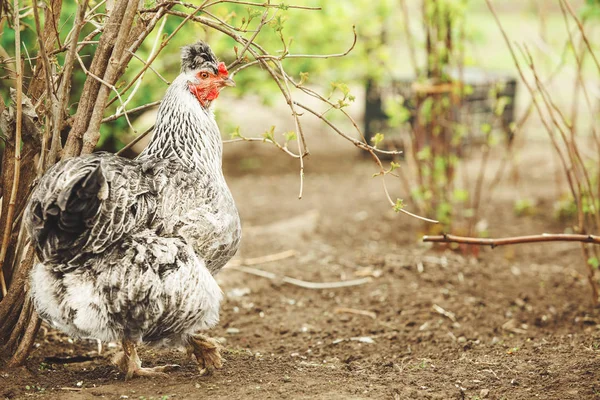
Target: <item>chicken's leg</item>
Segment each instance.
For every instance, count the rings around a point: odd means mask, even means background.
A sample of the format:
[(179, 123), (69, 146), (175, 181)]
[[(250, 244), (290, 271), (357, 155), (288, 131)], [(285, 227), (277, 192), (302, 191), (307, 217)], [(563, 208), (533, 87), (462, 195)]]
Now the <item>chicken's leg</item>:
[(199, 365), (198, 368), (201, 375), (208, 375), (212, 374), (213, 370), (221, 368), (223, 364), (223, 360), (220, 353), (222, 347), (217, 341), (204, 335), (198, 333), (189, 337), (189, 343), (191, 347), (191, 351), (197, 359)]
[(161, 376), (166, 376), (166, 372), (176, 369), (180, 366), (176, 365), (168, 365), (149, 368), (145, 368), (141, 367), (141, 361), (137, 353), (136, 346), (134, 343), (128, 340), (124, 339), (122, 343), (124, 352), (119, 354), (114, 361), (114, 362), (125, 375), (125, 380), (129, 380), (133, 377), (144, 376), (150, 377)]

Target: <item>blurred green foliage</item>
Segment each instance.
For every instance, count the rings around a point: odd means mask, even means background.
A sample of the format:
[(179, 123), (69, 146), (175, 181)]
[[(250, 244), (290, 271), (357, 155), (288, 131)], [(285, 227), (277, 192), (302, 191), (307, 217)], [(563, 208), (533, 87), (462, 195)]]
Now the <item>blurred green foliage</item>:
[(600, 0), (585, 0), (585, 4), (583, 6), (581, 11), (581, 15), (583, 19), (595, 18), (599, 18), (600, 16)]

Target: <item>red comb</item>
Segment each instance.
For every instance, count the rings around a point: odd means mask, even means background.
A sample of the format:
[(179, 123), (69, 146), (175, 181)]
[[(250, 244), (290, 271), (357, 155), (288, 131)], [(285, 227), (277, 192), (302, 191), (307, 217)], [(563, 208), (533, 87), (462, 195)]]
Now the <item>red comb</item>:
[(223, 75), (226, 76), (228, 75), (228, 71), (224, 62), (220, 62), (219, 64), (218, 62), (218, 69), (219, 75)]

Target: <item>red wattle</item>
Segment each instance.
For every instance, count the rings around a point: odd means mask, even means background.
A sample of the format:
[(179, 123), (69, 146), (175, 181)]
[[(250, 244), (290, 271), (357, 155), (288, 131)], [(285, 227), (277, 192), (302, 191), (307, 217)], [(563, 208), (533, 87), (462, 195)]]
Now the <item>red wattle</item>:
[(219, 94), (219, 90), (216, 88), (212, 88), (208, 93), (206, 97), (207, 100), (211, 101), (215, 100), (218, 96)]

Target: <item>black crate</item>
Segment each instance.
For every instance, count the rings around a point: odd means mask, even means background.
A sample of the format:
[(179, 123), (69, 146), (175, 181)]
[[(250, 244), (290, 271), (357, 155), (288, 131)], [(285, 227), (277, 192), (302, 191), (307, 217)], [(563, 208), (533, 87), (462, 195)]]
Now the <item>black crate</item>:
[[(508, 140), (512, 139), (510, 127), (515, 118), (515, 109), (517, 81), (514, 77), (474, 68), (467, 68), (460, 74), (454, 71), (450, 73), (455, 82), (461, 82), (465, 87), (465, 95), (461, 103), (460, 107), (456, 107), (455, 114), (456, 121), (465, 125), (468, 130), (463, 144), (478, 143), (483, 140), (482, 125), (489, 124), (493, 130), (500, 130), (506, 135)], [(423, 85), (418, 84), (413, 78), (402, 78), (393, 80), (386, 85), (377, 85), (372, 81), (367, 82), (366, 91), (365, 118), (365, 137), (370, 142), (374, 135), (379, 132), (387, 136), (383, 148), (401, 150), (405, 135), (409, 135), (408, 129), (415, 121), (414, 114), (417, 94), (422, 90)], [(390, 127), (388, 123), (388, 117), (384, 111), (384, 101), (389, 98), (399, 95), (404, 99), (404, 106), (410, 111), (412, 116), (404, 126)], [(505, 97), (509, 100), (500, 115), (496, 115), (496, 109), (499, 99)]]

